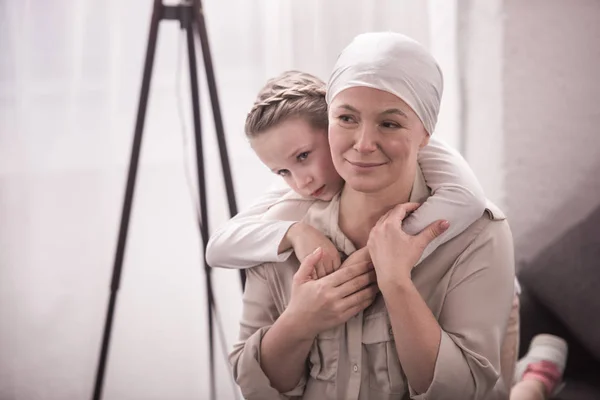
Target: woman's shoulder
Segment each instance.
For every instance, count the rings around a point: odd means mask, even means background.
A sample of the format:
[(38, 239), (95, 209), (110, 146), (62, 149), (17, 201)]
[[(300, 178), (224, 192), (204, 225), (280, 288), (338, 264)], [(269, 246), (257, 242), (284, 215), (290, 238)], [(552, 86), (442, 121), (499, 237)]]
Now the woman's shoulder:
[(459, 262), (474, 253), (478, 254), (487, 252), (491, 255), (499, 251), (512, 254), (512, 236), (509, 224), (505, 215), (499, 207), (488, 200), (485, 210), (481, 216), (461, 233), (452, 239), (442, 245), (428, 258), (440, 260), (445, 260), (452, 259)]
[[(488, 275), (498, 279), (498, 284), (505, 278), (506, 286), (513, 285), (514, 275), (514, 253), (512, 236), (508, 222), (501, 210), (490, 203), (490, 207), (472, 224), (463, 232), (441, 246), (415, 268), (414, 280), (419, 283), (419, 287), (428, 288), (433, 284), (437, 285), (444, 281), (448, 288), (453, 287), (476, 276), (482, 277)], [(494, 272), (488, 274), (489, 270)]]
[(457, 240), (454, 250), (457, 256), (454, 267), (460, 265), (464, 268), (476, 270), (501, 265), (510, 266), (514, 265), (514, 249), (512, 233), (506, 216), (499, 207), (488, 201), (486, 208), (482, 216), (470, 226), (461, 234), (451, 241)]
[[(461, 247), (466, 250), (472, 247), (477, 247), (484, 246), (493, 242), (497, 244), (503, 243), (509, 240), (512, 246), (512, 236), (507, 218), (503, 211), (491, 201), (487, 200), (486, 207), (481, 217), (472, 224), (462, 233), (457, 236), (458, 241), (462, 242)], [(506, 240), (500, 240), (504, 238)]]

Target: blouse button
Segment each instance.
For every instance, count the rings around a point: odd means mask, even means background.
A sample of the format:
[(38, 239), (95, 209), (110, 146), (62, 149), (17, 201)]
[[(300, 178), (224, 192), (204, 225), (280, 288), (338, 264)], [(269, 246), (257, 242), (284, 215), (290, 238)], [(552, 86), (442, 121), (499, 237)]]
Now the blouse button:
[(358, 372), (358, 366), (355, 364), (353, 367), (353, 371), (356, 372)]

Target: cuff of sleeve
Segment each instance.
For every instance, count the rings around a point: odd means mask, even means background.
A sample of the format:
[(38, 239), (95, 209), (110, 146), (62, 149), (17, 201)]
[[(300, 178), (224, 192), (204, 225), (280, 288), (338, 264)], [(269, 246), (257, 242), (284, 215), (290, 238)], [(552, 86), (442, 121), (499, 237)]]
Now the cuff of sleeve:
[(260, 364), (260, 349), (263, 336), (271, 327), (262, 327), (249, 337), (245, 343), (238, 344), (231, 356), (234, 378), (236, 382), (239, 386), (245, 399), (268, 400), (276, 400), (287, 399), (293, 396), (302, 396), (306, 383), (306, 378), (304, 375), (295, 388), (288, 392), (284, 393), (279, 393), (276, 389), (272, 387), (268, 378), (264, 372)]
[(434, 374), (433, 379), (428, 389), (423, 393), (418, 393), (409, 385), (409, 390), (410, 398), (414, 400), (439, 399), (441, 398), (464, 399), (473, 399), (474, 393), (472, 387), (472, 380), (471, 372), (460, 349), (452, 340), (447, 333), (442, 330), (440, 344), (434, 370)]
[(293, 252), (293, 248), (281, 253), (277, 253), (277, 248), (279, 244), (283, 239), (290, 227), (298, 221), (279, 221), (280, 226), (277, 233), (277, 237), (279, 238), (277, 247), (275, 248), (275, 252), (273, 256), (273, 262), (283, 262), (287, 260)]
[(295, 388), (294, 388), (290, 391), (283, 393), (282, 394), (287, 397), (301, 397), (304, 393), (305, 388), (307, 381), (307, 379), (305, 375), (303, 375), (298, 383)]

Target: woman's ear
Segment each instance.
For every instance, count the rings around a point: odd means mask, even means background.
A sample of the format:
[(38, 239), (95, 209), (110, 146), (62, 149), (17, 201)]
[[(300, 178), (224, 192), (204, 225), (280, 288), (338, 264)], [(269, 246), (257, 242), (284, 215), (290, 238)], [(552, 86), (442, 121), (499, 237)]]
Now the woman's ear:
[(430, 139), (430, 135), (427, 133), (425, 133), (424, 137), (421, 142), (420, 145), (420, 149), (428, 145)]

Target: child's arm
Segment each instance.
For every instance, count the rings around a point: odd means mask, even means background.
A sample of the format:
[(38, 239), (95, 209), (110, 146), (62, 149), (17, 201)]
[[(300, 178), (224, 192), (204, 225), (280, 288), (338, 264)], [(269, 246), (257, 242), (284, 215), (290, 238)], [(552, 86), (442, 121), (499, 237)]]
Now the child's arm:
[(439, 246), (460, 234), (475, 221), (482, 216), (486, 206), (486, 199), (483, 191), (474, 173), (461, 155), (441, 140), (432, 137), (428, 145), (421, 149), (418, 155), (418, 161), (427, 184), (433, 193), (418, 209), (405, 219), (403, 227), (408, 234), (416, 234), (433, 222), (440, 219), (446, 219), (450, 224), (448, 230), (431, 242), (425, 250), (419, 262), (429, 255)]
[(210, 266), (239, 269), (248, 268), (267, 262), (281, 262), (286, 260), (293, 251), (300, 261), (320, 246), (323, 250), (323, 255), (316, 267), (315, 278), (324, 276), (338, 268), (341, 263), (340, 256), (335, 246), (323, 233), (310, 225), (300, 221), (315, 200), (304, 198), (289, 189), (289, 188), (268, 191), (249, 209), (237, 215), (222, 226), (211, 236), (207, 248), (207, 261)]
[(286, 260), (292, 252), (291, 246), (282, 250), (287, 250), (280, 253), (280, 244), (288, 231), (295, 221), (268, 220), (262, 219), (263, 214), (285, 195), (290, 193), (292, 189), (286, 188), (271, 189), (257, 200), (250, 208), (239, 213), (216, 230), (211, 236), (206, 251), (206, 258), (209, 265), (214, 267), (233, 268), (249, 268), (264, 262), (281, 262)]

